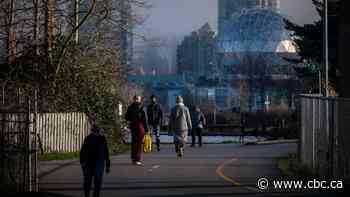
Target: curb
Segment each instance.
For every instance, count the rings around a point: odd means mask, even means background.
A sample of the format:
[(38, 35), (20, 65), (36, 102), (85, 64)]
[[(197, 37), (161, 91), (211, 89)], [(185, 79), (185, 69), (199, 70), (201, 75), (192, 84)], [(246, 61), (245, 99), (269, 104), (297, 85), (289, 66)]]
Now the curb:
[(244, 144), (246, 145), (265, 145), (280, 144), (294, 143), (298, 143), (300, 141), (296, 139), (292, 140), (270, 140), (264, 141), (254, 142), (250, 142)]

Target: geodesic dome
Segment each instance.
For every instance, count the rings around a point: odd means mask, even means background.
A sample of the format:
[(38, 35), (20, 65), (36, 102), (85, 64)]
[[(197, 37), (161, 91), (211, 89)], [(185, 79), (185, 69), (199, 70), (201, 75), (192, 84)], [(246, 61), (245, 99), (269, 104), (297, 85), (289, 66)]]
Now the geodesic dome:
[(219, 32), (218, 43), (218, 51), (224, 53), (254, 52), (283, 53), (295, 53), (296, 50), (290, 37), (290, 32), (285, 29), (285, 25), (284, 18), (280, 14), (268, 9), (245, 9), (240, 12), (233, 15), (231, 20), (225, 21), (224, 32)]

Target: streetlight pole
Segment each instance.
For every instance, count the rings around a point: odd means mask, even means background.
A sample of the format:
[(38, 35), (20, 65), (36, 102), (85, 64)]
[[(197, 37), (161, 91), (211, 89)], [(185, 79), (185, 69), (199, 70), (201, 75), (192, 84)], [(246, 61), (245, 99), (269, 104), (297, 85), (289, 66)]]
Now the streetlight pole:
[[(328, 90), (329, 84), (329, 78), (328, 74), (329, 64), (328, 42), (328, 0), (324, 0), (324, 46), (325, 70), (325, 81), (326, 79), (325, 86), (325, 96), (328, 97), (329, 95), (329, 88)], [(329, 110), (330, 112), (329, 105), (329, 100), (326, 100), (326, 134), (329, 139), (330, 135), (330, 123)]]
[(328, 74), (329, 68), (329, 57), (328, 40), (328, 0), (324, 0), (324, 57), (325, 75), (325, 96), (328, 97), (329, 95), (328, 87), (329, 85), (329, 72)]

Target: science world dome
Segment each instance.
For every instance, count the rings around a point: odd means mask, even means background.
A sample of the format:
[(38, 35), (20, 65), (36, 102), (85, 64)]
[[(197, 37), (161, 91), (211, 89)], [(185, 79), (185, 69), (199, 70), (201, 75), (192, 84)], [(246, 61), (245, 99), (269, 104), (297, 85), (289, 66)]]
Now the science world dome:
[(226, 21), (218, 37), (218, 51), (222, 53), (237, 53), (246, 52), (269, 53), (295, 53), (296, 49), (290, 36), (290, 32), (285, 29), (285, 25), (284, 18), (278, 13), (268, 9), (244, 9), (237, 13), (233, 14), (231, 19)]

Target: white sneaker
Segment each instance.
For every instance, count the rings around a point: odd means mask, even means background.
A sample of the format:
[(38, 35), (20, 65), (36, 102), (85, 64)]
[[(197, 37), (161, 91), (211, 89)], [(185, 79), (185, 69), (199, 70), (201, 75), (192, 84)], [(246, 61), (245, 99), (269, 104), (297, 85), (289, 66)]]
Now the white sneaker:
[(134, 163), (136, 164), (135, 165), (141, 166), (142, 164), (142, 162), (138, 161)]

